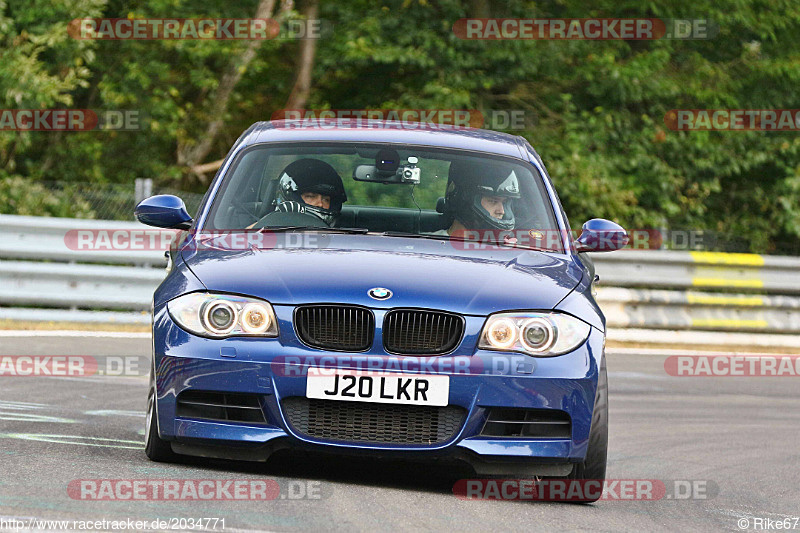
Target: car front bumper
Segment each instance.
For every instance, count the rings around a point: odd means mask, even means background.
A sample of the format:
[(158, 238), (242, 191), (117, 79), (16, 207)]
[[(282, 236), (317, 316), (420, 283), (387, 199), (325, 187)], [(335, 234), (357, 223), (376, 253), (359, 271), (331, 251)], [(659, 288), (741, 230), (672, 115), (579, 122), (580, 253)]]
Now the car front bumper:
[[(530, 464), (537, 475), (567, 475), (573, 463), (583, 460), (586, 454), (600, 365), (604, 352), (604, 334), (593, 328), (586, 342), (572, 352), (557, 357), (541, 358), (477, 350), (468, 354), (462, 350), (476, 344), (468, 332), (460, 348), (452, 355), (427, 358), (429, 366), (415, 367), (416, 357), (392, 356), (388, 354), (352, 354), (323, 352), (286, 339), (234, 338), (219, 340), (196, 337), (179, 328), (162, 307), (155, 312), (153, 343), (156, 374), (158, 427), (161, 438), (170, 441), (176, 452), (191, 455), (264, 461), (278, 448), (303, 449), (313, 452), (352, 453), (416, 459), (457, 459), (471, 462), (478, 472), (507, 473), (519, 470), (520, 463)], [(306, 397), (306, 368), (316, 365), (310, 360), (325, 362), (325, 368), (374, 369), (371, 363), (377, 360), (388, 368), (417, 368), (419, 374), (447, 374), (450, 378), (449, 404), (466, 409), (464, 423), (452, 438), (432, 445), (378, 444), (321, 440), (298, 432), (289, 424), (281, 402), (288, 397)], [(486, 437), (481, 435), (490, 408), (554, 409), (566, 412), (571, 420), (571, 438)], [(260, 424), (178, 417), (176, 411), (178, 394), (190, 390), (259, 395), (266, 423)], [(275, 306), (282, 331), (291, 332), (290, 311)], [(479, 330), (484, 318), (474, 317), (471, 330)], [(302, 363), (288, 367), (283, 363), (289, 360)]]

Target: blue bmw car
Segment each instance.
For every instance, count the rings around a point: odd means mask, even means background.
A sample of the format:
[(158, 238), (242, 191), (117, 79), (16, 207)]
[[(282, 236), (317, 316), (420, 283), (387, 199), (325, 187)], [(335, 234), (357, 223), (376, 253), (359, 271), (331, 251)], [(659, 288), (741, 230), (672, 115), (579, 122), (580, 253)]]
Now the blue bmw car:
[(379, 122), (339, 121), (332, 127), (296, 122), (257, 122), (231, 148), (193, 220), (177, 196), (150, 197), (136, 207), (136, 217), (146, 225), (184, 230), (170, 252), (170, 271), (153, 295), (153, 355), (147, 408), (146, 453), (154, 461), (175, 461), (183, 455), (263, 461), (276, 451), (289, 448), (315, 453), (348, 453), (415, 460), (456, 460), (469, 462), (478, 475), (604, 480), (607, 451), (607, 390), (604, 318), (593, 297), (594, 268), (585, 252), (619, 249), (628, 241), (624, 229), (608, 220), (592, 219), (574, 236), (541, 158), (524, 138), (486, 130)]

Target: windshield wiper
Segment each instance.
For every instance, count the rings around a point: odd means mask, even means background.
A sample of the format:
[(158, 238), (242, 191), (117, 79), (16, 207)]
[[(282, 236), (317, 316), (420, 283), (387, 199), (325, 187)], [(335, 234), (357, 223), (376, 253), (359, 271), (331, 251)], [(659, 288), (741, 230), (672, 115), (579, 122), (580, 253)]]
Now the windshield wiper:
[(301, 226), (267, 226), (258, 230), (259, 233), (270, 232), (306, 231), (309, 232), (333, 233), (350, 234), (365, 234), (370, 231), (366, 228), (333, 228), (323, 227)]
[(420, 234), (396, 231), (388, 231), (380, 233), (380, 235), (395, 237), (420, 238), (439, 240), (448, 241), (446, 240), (471, 243), (478, 245), (490, 244), (510, 247), (534, 251), (549, 252), (556, 252), (556, 250), (509, 242), (493, 239), (490, 243), (477, 241), (463, 237), (455, 236), (427, 234)]
[[(488, 244), (498, 245), (527, 250), (543, 252), (556, 252), (557, 250), (546, 248), (533, 246), (516, 242), (509, 242), (504, 240), (492, 239)], [(472, 243), (480, 245), (487, 244), (487, 241), (480, 242), (473, 239), (469, 239), (465, 237), (456, 237), (450, 236), (451, 240), (462, 242)]]
[[(426, 234), (422, 234), (398, 231), (385, 231), (372, 234), (391, 237), (416, 238), (445, 241), (454, 241), (472, 243), (479, 245), (489, 244), (534, 251), (547, 252), (556, 252), (557, 250), (497, 240), (495, 239), (490, 242), (483, 241), (479, 242), (465, 237), (444, 235)], [(260, 228), (257, 232), (277, 232), (300, 231), (347, 234), (367, 234), (371, 231), (367, 228), (333, 228), (302, 226), (272, 226), (270, 227)]]
[(428, 237), (444, 239), (446, 240), (449, 237), (445, 235), (435, 235), (412, 233), (408, 232), (396, 231), (385, 231), (380, 233), (380, 235), (385, 236), (420, 238), (430, 238)]

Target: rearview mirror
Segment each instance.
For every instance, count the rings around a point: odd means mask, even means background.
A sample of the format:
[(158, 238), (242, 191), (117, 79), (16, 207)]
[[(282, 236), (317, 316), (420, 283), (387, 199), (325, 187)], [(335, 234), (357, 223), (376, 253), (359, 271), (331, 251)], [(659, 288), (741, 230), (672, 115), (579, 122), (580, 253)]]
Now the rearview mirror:
[(579, 238), (574, 243), (576, 252), (597, 252), (612, 251), (620, 249), (627, 245), (629, 239), (626, 231), (619, 225), (611, 221), (604, 219), (591, 219), (584, 224)]
[(384, 183), (403, 183), (420, 184), (420, 169), (415, 165), (419, 160), (415, 157), (408, 157), (409, 164), (401, 165), (395, 169), (389, 170), (383, 170), (374, 165), (359, 165), (355, 167), (353, 174), (353, 179), (357, 181)]
[(382, 181), (378, 176), (378, 171), (376, 165), (359, 165), (355, 167), (353, 174), (353, 179), (357, 181), (363, 181), (367, 182)]
[(192, 217), (188, 214), (183, 200), (176, 196), (170, 195), (156, 195), (144, 200), (137, 205), (134, 211), (135, 217), (144, 224), (155, 227), (177, 229), (187, 229), (191, 228), (192, 222)]

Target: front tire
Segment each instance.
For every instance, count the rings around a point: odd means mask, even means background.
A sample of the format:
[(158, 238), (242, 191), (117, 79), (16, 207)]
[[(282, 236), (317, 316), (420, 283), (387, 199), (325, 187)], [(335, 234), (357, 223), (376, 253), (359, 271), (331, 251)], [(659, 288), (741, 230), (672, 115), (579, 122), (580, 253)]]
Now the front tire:
[(178, 455), (174, 453), (169, 442), (160, 438), (158, 430), (157, 401), (155, 374), (154, 366), (151, 366), (150, 383), (147, 404), (147, 411), (145, 431), (145, 452), (150, 460), (158, 462), (175, 462), (179, 459)]

